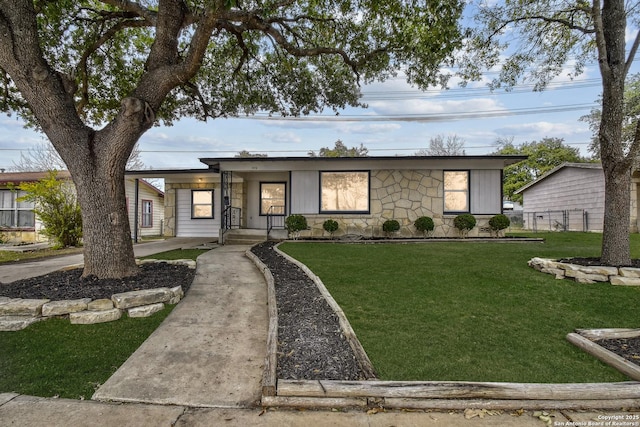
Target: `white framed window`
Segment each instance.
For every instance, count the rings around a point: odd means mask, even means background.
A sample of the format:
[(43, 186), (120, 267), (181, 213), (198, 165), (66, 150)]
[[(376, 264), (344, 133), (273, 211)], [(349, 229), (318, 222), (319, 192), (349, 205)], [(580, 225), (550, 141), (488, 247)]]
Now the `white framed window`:
[(326, 172), (320, 172), (320, 213), (369, 213), (370, 171), (328, 171)]
[(31, 229), (35, 227), (35, 215), (33, 211), (34, 206), (32, 202), (18, 201), (17, 199), (26, 194), (22, 191), (0, 190), (0, 228), (26, 228)]
[(269, 214), (276, 215), (286, 215), (286, 183), (282, 182), (260, 182), (260, 215), (265, 215)]
[(469, 212), (470, 208), (469, 197), (469, 171), (444, 171), (444, 213), (464, 213)]
[(214, 206), (213, 202), (214, 198), (214, 190), (192, 190), (191, 194), (192, 200), (191, 218), (194, 219), (209, 218), (209, 219), (214, 217)]
[(144, 199), (140, 202), (142, 203), (141, 222), (141, 228), (151, 228), (153, 225), (153, 200), (146, 200)]

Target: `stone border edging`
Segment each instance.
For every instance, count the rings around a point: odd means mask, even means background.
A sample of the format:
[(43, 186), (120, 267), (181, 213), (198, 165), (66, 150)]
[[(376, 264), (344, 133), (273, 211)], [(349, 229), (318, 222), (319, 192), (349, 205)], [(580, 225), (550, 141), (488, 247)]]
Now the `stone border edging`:
[[(126, 292), (112, 295), (110, 299), (101, 299), (93, 300), (86, 298), (71, 300), (30, 299), (0, 297), (0, 331), (16, 331), (21, 330), (36, 322), (62, 316), (68, 316), (71, 324), (91, 324), (108, 322), (117, 320), (121, 318), (123, 311), (127, 311), (129, 317), (147, 317), (163, 309), (165, 303), (176, 304), (184, 297), (183, 288), (179, 285), (171, 288), (157, 288)], [(147, 259), (136, 261), (139, 265), (143, 264), (164, 262), (168, 264), (185, 265), (192, 269), (196, 268), (196, 262), (190, 259), (178, 260), (164, 260)], [(66, 266), (64, 270), (72, 269), (77, 266)]]
[(534, 257), (528, 263), (529, 266), (540, 272), (554, 275), (556, 279), (572, 279), (579, 283), (585, 283), (608, 282), (613, 285), (628, 286), (640, 286), (640, 268), (626, 267), (594, 266), (585, 266), (546, 258)]
[[(514, 410), (522, 409), (543, 410), (568, 409), (618, 409), (622, 407), (640, 407), (640, 382), (556, 384), (442, 381), (347, 381), (325, 380), (279, 380), (275, 378), (275, 367), (270, 366), (270, 381), (267, 388), (269, 394), (262, 394), (262, 406), (269, 407), (321, 408), (326, 407), (379, 407), (391, 409), (420, 409), (464, 410), (468, 408)], [(277, 326), (274, 336), (270, 336), (272, 346), (277, 344)], [(260, 262), (262, 268), (258, 266), (266, 277), (268, 269)], [(266, 358), (275, 357), (275, 350), (271, 349)], [(271, 286), (273, 290), (273, 279), (269, 270)], [(304, 272), (311, 271), (304, 265)], [(258, 258), (249, 256), (252, 260)]]

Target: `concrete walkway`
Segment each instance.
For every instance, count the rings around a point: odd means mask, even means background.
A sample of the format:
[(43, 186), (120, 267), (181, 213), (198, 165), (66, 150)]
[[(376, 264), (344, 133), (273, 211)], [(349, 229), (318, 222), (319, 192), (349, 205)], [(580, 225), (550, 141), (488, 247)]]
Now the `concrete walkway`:
[(266, 352), (266, 341), (268, 322), (266, 286), (262, 274), (244, 255), (249, 246), (224, 246), (208, 252), (198, 258), (197, 273), (189, 292), (162, 324), (93, 396), (95, 400), (138, 402), (205, 407), (242, 408), (258, 406), (261, 393), (262, 368)]

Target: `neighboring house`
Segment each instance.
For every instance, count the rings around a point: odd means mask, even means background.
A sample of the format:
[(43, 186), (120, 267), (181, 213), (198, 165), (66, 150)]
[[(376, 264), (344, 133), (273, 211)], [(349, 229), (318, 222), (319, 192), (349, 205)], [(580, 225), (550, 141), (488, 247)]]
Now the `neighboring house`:
[[(140, 237), (151, 236), (162, 236), (163, 234), (165, 205), (164, 207), (164, 192), (154, 186), (150, 183), (142, 179), (138, 179), (134, 177), (125, 176), (125, 186), (128, 214), (129, 212), (129, 221), (132, 232), (132, 238), (136, 239)], [(136, 207), (136, 187), (138, 195)], [(137, 225), (137, 234), (135, 231)]]
[(384, 236), (382, 225), (386, 219), (397, 219), (401, 225), (400, 236), (420, 235), (412, 225), (419, 216), (432, 216), (436, 226), (434, 236), (446, 237), (459, 235), (453, 226), (453, 218), (460, 213), (473, 213), (479, 225), (471, 232), (471, 236), (489, 236), (488, 218), (502, 212), (502, 171), (505, 166), (524, 160), (526, 156), (489, 156), (398, 157), (375, 157), (333, 158), (311, 157), (210, 158), (200, 159), (209, 169), (149, 171), (128, 171), (129, 176), (162, 177), (165, 182), (165, 236), (196, 236), (219, 237), (232, 228), (267, 230), (271, 225), (283, 229), (285, 216), (302, 213), (307, 219), (310, 228), (301, 236), (326, 236), (321, 224), (328, 219), (334, 219), (341, 225), (336, 235), (353, 234), (369, 237)]
[[(0, 233), (8, 240), (14, 242), (31, 242), (47, 240), (41, 233), (43, 226), (34, 213), (32, 203), (16, 200), (25, 193), (14, 189), (22, 182), (34, 182), (47, 177), (48, 172), (1, 172), (0, 177)], [(130, 225), (132, 230), (132, 238), (144, 236), (163, 235), (164, 205), (164, 193), (145, 181), (127, 176), (125, 184)], [(66, 171), (60, 171), (57, 176), (61, 179), (70, 179), (70, 174)], [(135, 203), (136, 181), (138, 185), (138, 204)], [(136, 234), (135, 223), (138, 227)], [(137, 221), (135, 212), (138, 212)]]
[[(605, 189), (604, 176), (601, 164), (593, 163), (565, 163), (548, 172), (536, 180), (519, 189), (515, 193), (523, 195), (523, 211), (524, 228), (536, 230), (602, 231), (604, 218)], [(630, 223), (632, 233), (638, 231), (637, 177), (633, 177), (631, 187), (631, 200)]]

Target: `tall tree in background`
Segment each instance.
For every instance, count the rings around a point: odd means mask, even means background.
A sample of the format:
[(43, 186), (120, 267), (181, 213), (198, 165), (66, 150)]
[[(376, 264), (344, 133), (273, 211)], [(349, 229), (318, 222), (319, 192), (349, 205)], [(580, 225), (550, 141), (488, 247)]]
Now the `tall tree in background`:
[(419, 150), (415, 155), (420, 156), (458, 156), (465, 155), (464, 144), (465, 146), (465, 139), (456, 135), (445, 136), (440, 134), (430, 139), (430, 140), (428, 149)]
[(578, 149), (564, 144), (561, 138), (547, 138), (538, 141), (526, 142), (517, 146), (513, 144), (511, 140), (498, 140), (498, 150), (493, 154), (500, 155), (527, 155), (528, 159), (506, 167), (503, 172), (503, 193), (510, 200), (522, 203), (522, 194), (514, 194), (516, 190), (537, 179), (542, 175), (565, 162), (583, 162), (587, 160), (581, 157)]
[[(507, 56), (496, 79), (491, 84), (492, 88), (512, 87), (524, 78), (536, 82), (534, 90), (541, 90), (567, 66), (573, 66), (573, 76), (582, 73), (589, 61), (597, 60), (602, 82), (602, 106), (598, 137), (600, 154), (605, 178), (605, 206), (601, 262), (610, 265), (627, 265), (631, 262), (629, 240), (631, 167), (640, 147), (640, 128), (636, 119), (634, 138), (628, 148), (624, 143), (622, 135), (624, 112), (623, 96), (626, 78), (640, 43), (640, 33), (637, 28), (640, 9), (637, 2), (621, 0), (505, 0), (500, 2), (480, 5), (476, 16), (477, 26), (466, 44), (466, 55), (460, 59), (461, 75), (467, 79), (478, 79), (483, 69), (500, 65), (503, 54)], [(636, 25), (632, 33), (633, 40), (627, 54), (625, 38), (628, 24)]]
[(347, 147), (340, 139), (335, 142), (334, 148), (324, 147), (319, 150), (318, 154), (315, 153), (315, 151), (309, 151), (308, 154), (311, 157), (366, 157), (368, 154), (368, 149), (362, 144), (358, 147)]
[(462, 37), (458, 22), (463, 8), (463, 0), (363, 2), (344, 0), (313, 1), (157, 0), (139, 1), (127, 0), (0, 0), (0, 65), (3, 89), (0, 93), (0, 110), (16, 112), (44, 132), (61, 156), (76, 185), (84, 223), (84, 275), (95, 275), (100, 278), (129, 276), (137, 273), (129, 229), (124, 188), (124, 167), (139, 137), (156, 123), (170, 124), (184, 115), (202, 119), (250, 114), (260, 111), (286, 116), (359, 105), (359, 83), (385, 79), (402, 70), (409, 82), (423, 88), (448, 81), (440, 66), (453, 63), (453, 52), (461, 46)]

